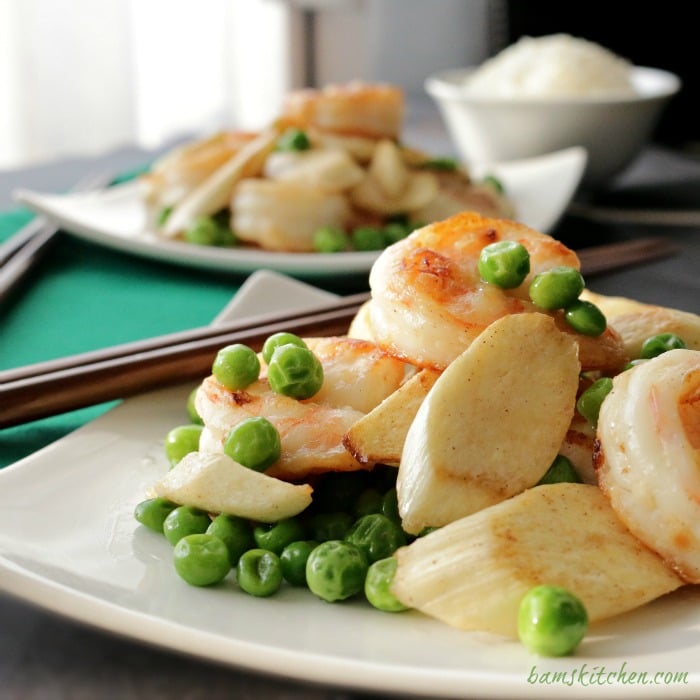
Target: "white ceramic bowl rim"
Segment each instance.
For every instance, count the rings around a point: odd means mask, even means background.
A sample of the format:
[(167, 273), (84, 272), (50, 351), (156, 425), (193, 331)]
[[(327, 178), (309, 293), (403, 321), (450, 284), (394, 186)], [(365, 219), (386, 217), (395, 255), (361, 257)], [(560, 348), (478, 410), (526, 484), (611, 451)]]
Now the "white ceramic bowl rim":
[(465, 91), (462, 84), (465, 78), (479, 67), (477, 66), (442, 71), (425, 79), (425, 89), (430, 95), (436, 98), (480, 105), (496, 105), (511, 104), (539, 106), (582, 104), (593, 104), (597, 105), (626, 103), (633, 104), (668, 98), (679, 91), (682, 83), (679, 77), (672, 72), (661, 69), (643, 66), (633, 66), (632, 71), (632, 80), (639, 92), (634, 95), (623, 95), (607, 94), (558, 97), (548, 96), (513, 96), (509, 97), (499, 96), (489, 97), (481, 95), (472, 95)]

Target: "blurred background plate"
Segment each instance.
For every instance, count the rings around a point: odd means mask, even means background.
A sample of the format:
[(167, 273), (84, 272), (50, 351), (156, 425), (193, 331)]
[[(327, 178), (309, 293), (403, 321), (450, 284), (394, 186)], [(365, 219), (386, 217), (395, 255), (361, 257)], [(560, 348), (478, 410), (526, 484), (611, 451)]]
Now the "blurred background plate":
[[(146, 215), (137, 182), (130, 182), (95, 192), (85, 193), (53, 194), (22, 189), (15, 193), (17, 201), (53, 221), (65, 230), (91, 242), (136, 255), (192, 267), (239, 273), (249, 273), (262, 268), (306, 278), (348, 274), (368, 273), (379, 252), (352, 252), (331, 254), (271, 252), (252, 248), (227, 248), (200, 246), (163, 239), (145, 231)], [(574, 148), (538, 157), (505, 163), (482, 164), (473, 174), (478, 178), (492, 173), (500, 180), (515, 206), (518, 219), (538, 230), (548, 232), (554, 227), (573, 197), (585, 167), (586, 155), (584, 149)]]

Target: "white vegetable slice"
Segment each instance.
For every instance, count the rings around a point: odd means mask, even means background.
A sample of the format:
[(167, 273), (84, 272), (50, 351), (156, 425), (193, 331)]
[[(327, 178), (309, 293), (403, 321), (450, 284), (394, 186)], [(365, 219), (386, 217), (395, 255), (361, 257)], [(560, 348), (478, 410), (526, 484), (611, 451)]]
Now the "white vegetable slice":
[(576, 340), (570, 335), (559, 331), (550, 317), (536, 312), (504, 316), (488, 326), (462, 354), (448, 366), (429, 391), (408, 431), (404, 445), (397, 482), (399, 508), (404, 529), (410, 533), (417, 533), (427, 526), (440, 526), (510, 497), (537, 483), (556, 456), (569, 427), (574, 410), (580, 367)]
[(406, 436), (422, 402), (437, 379), (440, 373), (434, 370), (426, 369), (418, 372), (352, 426), (343, 437), (343, 443), (350, 453), (362, 464), (381, 463), (391, 465), (399, 465)]
[(393, 593), (405, 604), (460, 629), (489, 632), (514, 637), (517, 632), (517, 613), (521, 599), (530, 588), (542, 584), (564, 586), (582, 599), (592, 623), (638, 607), (683, 585), (683, 581), (655, 554), (634, 537), (619, 520), (602, 492), (594, 485), (563, 483), (536, 487), (508, 500), (455, 522), (416, 540), (412, 544), (397, 551), (398, 566), (392, 588)]
[(264, 522), (274, 522), (298, 514), (311, 503), (312, 487), (306, 484), (294, 485), (244, 467), (224, 454), (194, 452), (187, 455), (176, 465), (154, 487), (154, 494), (179, 504), (197, 507), (212, 513), (223, 513)]
[(369, 173), (387, 198), (394, 199), (400, 197), (407, 187), (410, 175), (409, 171), (404, 162), (402, 153), (398, 146), (391, 140), (383, 140), (378, 143), (369, 167)]
[(263, 176), (272, 179), (290, 182), (307, 187), (315, 188), (323, 192), (341, 192), (358, 184), (364, 178), (364, 171), (347, 152), (335, 149), (312, 149), (305, 151), (283, 151), (271, 153), (266, 160), (263, 169)]

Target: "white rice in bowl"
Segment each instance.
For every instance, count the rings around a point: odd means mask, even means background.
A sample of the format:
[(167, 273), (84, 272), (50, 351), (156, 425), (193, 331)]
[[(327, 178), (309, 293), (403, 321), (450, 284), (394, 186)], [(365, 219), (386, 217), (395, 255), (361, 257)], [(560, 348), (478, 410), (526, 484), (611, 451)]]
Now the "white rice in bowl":
[(538, 38), (524, 37), (481, 65), (465, 82), (464, 86), (469, 95), (484, 97), (517, 97), (540, 98), (587, 96), (628, 96), (636, 93), (632, 81), (632, 64), (596, 43), (564, 34), (555, 34)]

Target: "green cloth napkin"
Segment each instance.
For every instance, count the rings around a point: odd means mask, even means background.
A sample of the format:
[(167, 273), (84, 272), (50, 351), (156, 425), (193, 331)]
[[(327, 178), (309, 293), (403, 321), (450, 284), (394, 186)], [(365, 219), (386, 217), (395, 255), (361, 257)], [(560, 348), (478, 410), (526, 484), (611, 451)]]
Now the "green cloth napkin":
[[(0, 306), (0, 369), (6, 369), (208, 324), (234, 295), (243, 281), (242, 277), (176, 266), (119, 253), (61, 233), (39, 265), (5, 303)], [(0, 467), (6, 466), (53, 442), (107, 410), (114, 404), (96, 406), (24, 425), (0, 430)], [(33, 217), (27, 210), (18, 209), (0, 214), (0, 241), (6, 240)]]

